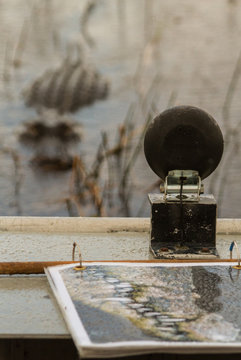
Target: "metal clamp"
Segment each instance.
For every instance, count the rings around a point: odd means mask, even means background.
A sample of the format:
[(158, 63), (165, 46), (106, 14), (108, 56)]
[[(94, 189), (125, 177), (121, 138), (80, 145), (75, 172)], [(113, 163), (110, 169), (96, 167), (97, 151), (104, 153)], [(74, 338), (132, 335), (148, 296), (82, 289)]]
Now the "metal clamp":
[(198, 202), (200, 198), (200, 194), (203, 193), (203, 186), (201, 182), (201, 179), (197, 171), (189, 170), (173, 170), (168, 172), (168, 177), (167, 175), (165, 179), (164, 190), (164, 198), (166, 202), (173, 201), (187, 201)]

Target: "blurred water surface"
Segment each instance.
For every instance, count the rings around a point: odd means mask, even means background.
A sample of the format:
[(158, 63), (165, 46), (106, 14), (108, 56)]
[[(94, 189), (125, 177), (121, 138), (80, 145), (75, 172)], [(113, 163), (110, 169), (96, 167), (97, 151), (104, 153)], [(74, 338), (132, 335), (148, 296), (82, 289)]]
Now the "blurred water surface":
[[(96, 0), (85, 25), (83, 15), (88, 1), (70, 0), (14, 0), (0, 2), (0, 135), (1, 145), (0, 201), (1, 215), (65, 216), (69, 214), (65, 200), (69, 195), (71, 171), (52, 173), (41, 172), (29, 165), (31, 150), (19, 145), (18, 134), (24, 121), (37, 118), (37, 110), (24, 106), (23, 89), (49, 68), (55, 69), (66, 57), (74, 57), (80, 53), (104, 75), (109, 79), (111, 89), (108, 98), (81, 109), (69, 116), (83, 126), (84, 137), (76, 151), (88, 165), (94, 160), (101, 137), (101, 132), (106, 131), (110, 142), (114, 141), (118, 127), (124, 120), (130, 106), (134, 108), (132, 118), (138, 133), (150, 113), (154, 115), (172, 105), (186, 104), (200, 107), (212, 114), (221, 127), (225, 137), (225, 150), (222, 162), (213, 175), (205, 181), (206, 192), (212, 191), (218, 200), (220, 217), (241, 217), (241, 193), (240, 188), (241, 160), (240, 156), (241, 94), (241, 2), (236, 0), (203, 0), (199, 2), (188, 0)], [(141, 151), (129, 178), (133, 185), (130, 195), (130, 216), (149, 216), (149, 205), (145, 199), (149, 186), (158, 180), (147, 165)], [(82, 215), (95, 215), (87, 206)], [(110, 211), (107, 215), (125, 215), (125, 213)]]

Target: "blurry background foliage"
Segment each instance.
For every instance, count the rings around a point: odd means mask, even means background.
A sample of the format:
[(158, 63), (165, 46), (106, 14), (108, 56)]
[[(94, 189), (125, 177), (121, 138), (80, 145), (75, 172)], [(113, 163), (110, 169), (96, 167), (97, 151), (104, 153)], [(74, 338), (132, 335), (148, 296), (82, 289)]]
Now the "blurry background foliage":
[(191, 0), (67, 0), (18, 0), (0, 1), (0, 161), (1, 165), (0, 182), (0, 215), (77, 216), (149, 216), (148, 191), (158, 191), (160, 181), (147, 165), (143, 153), (143, 138), (146, 127), (153, 117), (168, 107), (181, 104), (198, 106), (209, 112), (218, 122), (222, 129), (225, 139), (225, 152), (221, 163), (216, 171), (205, 182), (205, 191), (214, 193), (218, 201), (220, 217), (241, 217), (241, 199), (240, 182), (241, 168), (240, 145), (241, 117), (241, 2), (237, 0), (203, 0), (198, 2)]

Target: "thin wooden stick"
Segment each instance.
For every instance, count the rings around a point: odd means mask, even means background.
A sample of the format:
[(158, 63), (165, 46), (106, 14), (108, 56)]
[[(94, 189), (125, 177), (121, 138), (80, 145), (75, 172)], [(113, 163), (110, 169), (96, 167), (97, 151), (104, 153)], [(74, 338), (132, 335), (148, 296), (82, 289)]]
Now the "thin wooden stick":
[(0, 265), (0, 275), (4, 275), (25, 274), (43, 274), (44, 272), (44, 268), (52, 266), (62, 265), (74, 263), (78, 263), (80, 262), (66, 261), (49, 261), (47, 262), (1, 262)]
[[(44, 274), (44, 268), (52, 266), (64, 265), (71, 264), (79, 264), (79, 261), (49, 261), (45, 262), (0, 262), (0, 275), (28, 274)], [(116, 263), (151, 263), (174, 263), (172, 264), (179, 263), (211, 263), (236, 262), (236, 259), (196, 259), (192, 260), (188, 259), (189, 260), (181, 259), (173, 259), (169, 260), (165, 259), (154, 259), (152, 260), (121, 260), (115, 261), (117, 260), (91, 261), (86, 261), (83, 263), (92, 263), (94, 262), (107, 263), (111, 262)]]

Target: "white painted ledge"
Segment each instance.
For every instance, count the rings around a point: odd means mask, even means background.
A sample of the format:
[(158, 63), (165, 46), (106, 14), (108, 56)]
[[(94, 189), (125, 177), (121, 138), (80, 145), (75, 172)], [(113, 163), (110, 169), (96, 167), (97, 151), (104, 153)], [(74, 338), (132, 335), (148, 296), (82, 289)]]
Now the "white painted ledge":
[[(99, 233), (106, 232), (108, 233), (120, 231), (135, 232), (148, 232), (150, 228), (150, 218), (112, 218), (98, 217), (94, 218), (90, 217), (0, 217), (0, 231), (15, 232), (26, 232), (55, 233)], [(241, 234), (241, 219), (217, 219), (217, 233), (222, 234)]]

